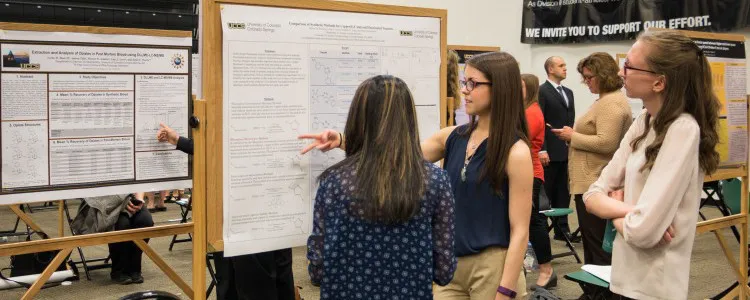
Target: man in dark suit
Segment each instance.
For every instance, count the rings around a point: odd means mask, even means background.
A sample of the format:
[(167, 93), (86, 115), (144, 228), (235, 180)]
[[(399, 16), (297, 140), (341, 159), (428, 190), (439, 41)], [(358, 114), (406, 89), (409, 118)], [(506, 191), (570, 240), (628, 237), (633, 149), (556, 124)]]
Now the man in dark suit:
[[(545, 134), (545, 142), (539, 154), (540, 160), (545, 167), (545, 189), (553, 208), (570, 208), (570, 198), (568, 176), (568, 146), (566, 142), (556, 137), (551, 130), (550, 126), (557, 129), (564, 126), (573, 127), (575, 116), (574, 96), (571, 90), (561, 85), (561, 81), (565, 79), (567, 70), (565, 61), (561, 57), (553, 56), (545, 61), (544, 67), (548, 77), (546, 81), (540, 86), (539, 95), (539, 102), (545, 121), (548, 125)], [(555, 228), (554, 239), (563, 240), (563, 235), (570, 235), (567, 216), (558, 218), (562, 232)]]

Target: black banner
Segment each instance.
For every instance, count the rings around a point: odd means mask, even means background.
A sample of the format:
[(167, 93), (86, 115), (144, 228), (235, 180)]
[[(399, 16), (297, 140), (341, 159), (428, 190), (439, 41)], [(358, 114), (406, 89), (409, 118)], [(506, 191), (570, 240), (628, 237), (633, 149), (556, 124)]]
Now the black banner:
[(633, 39), (641, 32), (649, 27), (718, 32), (724, 32), (750, 26), (750, 0), (522, 0), (524, 4), (521, 43), (536, 44), (597, 42)]

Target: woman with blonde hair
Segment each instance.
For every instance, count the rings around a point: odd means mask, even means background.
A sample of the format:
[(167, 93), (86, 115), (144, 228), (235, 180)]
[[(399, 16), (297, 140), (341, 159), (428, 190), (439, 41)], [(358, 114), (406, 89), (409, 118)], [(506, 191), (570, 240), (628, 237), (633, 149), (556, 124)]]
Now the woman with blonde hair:
[(612, 271), (610, 290), (625, 299), (687, 299), (691, 252), (694, 241), (704, 175), (714, 173), (719, 163), (719, 155), (715, 149), (719, 139), (716, 128), (720, 103), (713, 92), (710, 66), (703, 52), (691, 39), (676, 31), (649, 31), (642, 34), (628, 52), (624, 67), (620, 72), (628, 97), (642, 99), (646, 109), (631, 126), (609, 164), (604, 168), (601, 175), (583, 196), (587, 210), (600, 218), (611, 219), (617, 231), (612, 252)]

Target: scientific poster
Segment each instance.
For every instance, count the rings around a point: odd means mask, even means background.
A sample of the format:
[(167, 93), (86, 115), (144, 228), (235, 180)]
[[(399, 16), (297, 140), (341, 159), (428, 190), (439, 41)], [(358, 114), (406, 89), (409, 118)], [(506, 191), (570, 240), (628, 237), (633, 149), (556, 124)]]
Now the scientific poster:
[(182, 136), (190, 135), (187, 124), (190, 96), (190, 38), (175, 38), (54, 32), (0, 31), (0, 52), (2, 59), (0, 66), (0, 159), (2, 163), (0, 178), (0, 204), (106, 195), (161, 189), (190, 187), (191, 182), (187, 155), (176, 150), (174, 146), (156, 141), (156, 132), (162, 122), (172, 127)]
[(224, 249), (226, 257), (303, 245), (311, 231), (312, 209), (317, 176), (327, 167), (343, 158), (343, 151), (316, 152), (300, 157), (299, 150), (309, 142), (296, 139), (299, 134), (327, 129), (343, 130), (349, 106), (358, 84), (368, 78), (382, 74), (394, 75), (406, 81), (416, 102), (420, 136), (423, 140), (438, 131), (440, 126), (440, 18), (399, 16), (251, 6), (223, 5), (221, 9), (223, 37), (224, 191)]
[(714, 91), (721, 103), (721, 107), (718, 125), (720, 141), (716, 148), (720, 155), (720, 165), (735, 165), (747, 163), (748, 147), (748, 141), (747, 88), (746, 84), (747, 68), (745, 48), (743, 42), (726, 40), (719, 38), (714, 39), (693, 37), (694, 42), (703, 50), (708, 59), (712, 73)]

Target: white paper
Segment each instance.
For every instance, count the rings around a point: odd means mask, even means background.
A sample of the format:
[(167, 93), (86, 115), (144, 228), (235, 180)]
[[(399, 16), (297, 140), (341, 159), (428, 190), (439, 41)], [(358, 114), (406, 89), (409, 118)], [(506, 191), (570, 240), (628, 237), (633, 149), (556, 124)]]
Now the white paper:
[(192, 70), (192, 92), (198, 99), (202, 99), (202, 82), (201, 69), (202, 67), (201, 62), (201, 58), (200, 54), (192, 54), (192, 60), (191, 64)]
[(0, 98), (2, 102), (2, 120), (6, 121), (15, 120), (22, 120), (47, 119), (47, 77), (43, 74), (2, 74), (2, 92)]
[[(187, 122), (190, 97), (190, 71), (189, 66), (191, 38), (179, 38), (51, 32), (0, 31), (1, 81), (0, 103), (2, 175), (0, 179), (0, 205), (29, 201), (40, 201), (85, 196), (99, 196), (139, 191), (189, 187), (189, 161), (186, 155), (174, 150), (174, 145), (156, 143), (158, 121), (170, 125), (182, 136), (188, 135)], [(149, 180), (145, 184), (137, 180)]]
[[(48, 171), (48, 160), (47, 151), (48, 145), (46, 136), (47, 132), (47, 124), (43, 121), (16, 121), (12, 122), (2, 122), (2, 179), (2, 189), (8, 189), (22, 187), (44, 186), (49, 184)], [(22, 144), (24, 147), (17, 146)]]
[(134, 180), (134, 150), (132, 137), (115, 137), (111, 138), (64, 139), (50, 141), (50, 180), (52, 185), (60, 185), (77, 183), (96, 182), (119, 180)]
[(611, 278), (611, 274), (612, 270), (611, 266), (589, 265), (582, 265), (581, 269), (608, 283), (610, 282)]
[(344, 158), (342, 151), (316, 152), (300, 157), (299, 150), (308, 142), (296, 140), (299, 134), (327, 129), (344, 130), (348, 110), (356, 89), (363, 80), (381, 74), (395, 75), (405, 81), (418, 105), (419, 130), (422, 136), (437, 131), (440, 125), (439, 110), (440, 23), (438, 18), (395, 16), (250, 6), (222, 5), (224, 81), (224, 234), (225, 256), (232, 256), (304, 245), (311, 229), (313, 200), (317, 177), (324, 169)]
[(144, 180), (165, 178), (182, 177), (188, 176), (188, 155), (178, 150), (171, 150), (169, 151), (162, 151), (140, 152), (136, 152), (136, 180)]
[(188, 75), (135, 75), (136, 96), (135, 100), (136, 110), (136, 137), (137, 151), (160, 150), (174, 150), (174, 145), (158, 142), (156, 135), (161, 123), (172, 128), (181, 136), (188, 136), (189, 128), (187, 123), (188, 117), (188, 108), (185, 102), (189, 97), (188, 85), (189, 81)]
[(106, 73), (117, 72), (140, 73), (187, 73), (187, 59), (189, 59), (189, 51), (185, 49), (128, 48), (118, 47), (98, 47), (54, 45), (6, 44), (2, 44), (1, 51), (4, 55), (11, 52), (18, 56), (23, 53), (26, 65), (12, 66), (2, 64), (2, 71), (31, 72), (83, 72)]

